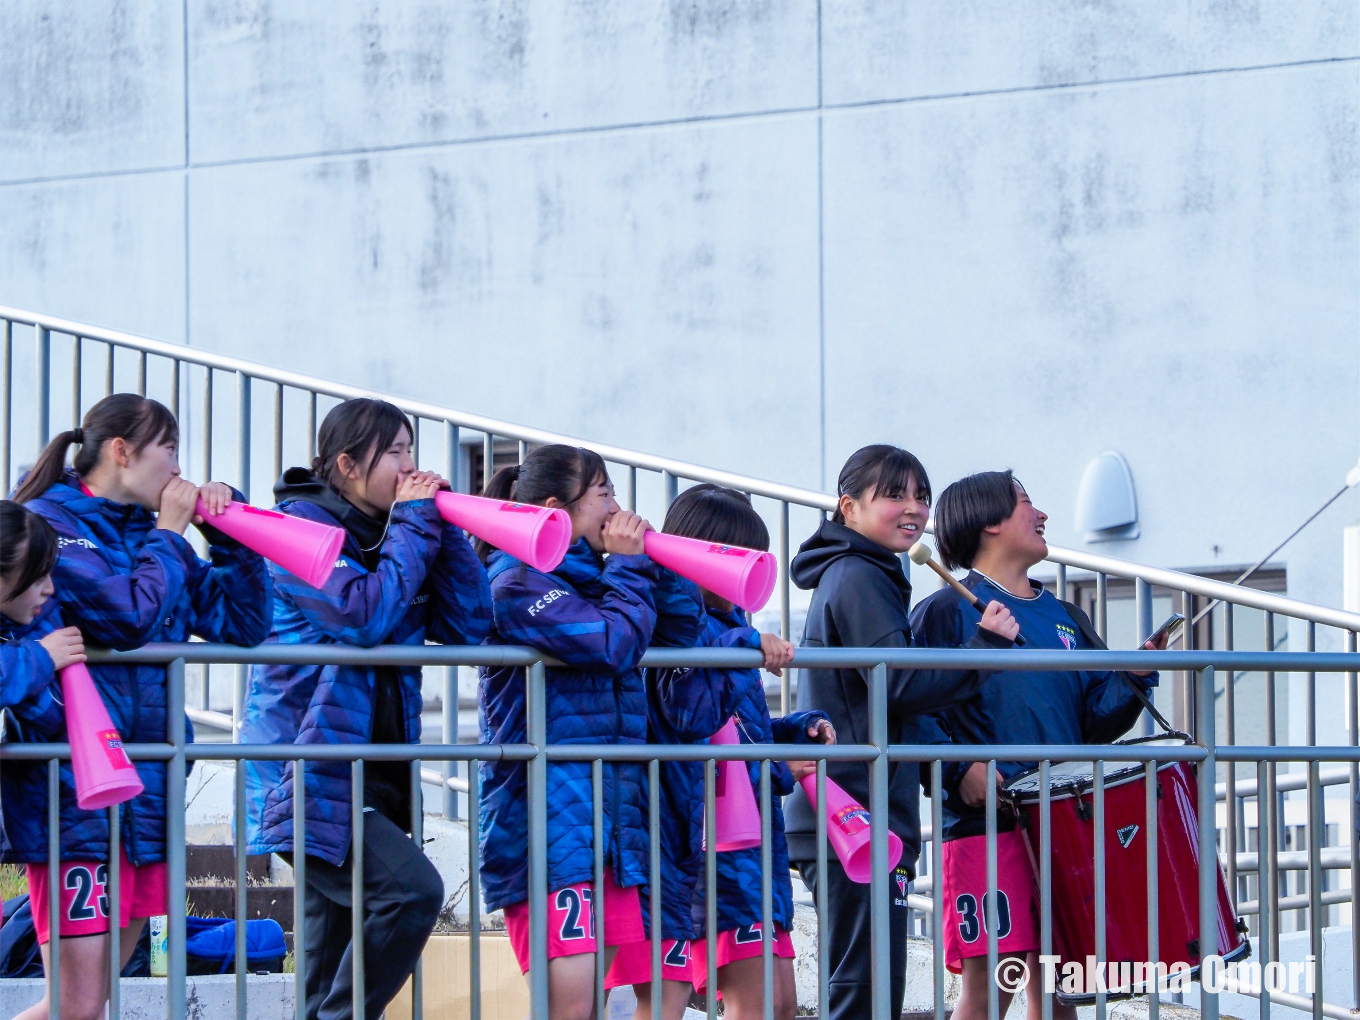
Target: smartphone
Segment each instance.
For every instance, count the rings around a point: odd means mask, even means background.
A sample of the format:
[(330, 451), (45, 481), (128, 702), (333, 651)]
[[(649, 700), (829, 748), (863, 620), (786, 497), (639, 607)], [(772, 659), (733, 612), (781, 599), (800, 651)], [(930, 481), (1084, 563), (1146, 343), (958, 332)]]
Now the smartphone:
[(1140, 644), (1140, 648), (1144, 647), (1149, 640), (1157, 644), (1163, 635), (1166, 635), (1168, 645), (1175, 640), (1179, 633), (1183, 628), (1187, 618), (1182, 613), (1173, 613), (1150, 635)]

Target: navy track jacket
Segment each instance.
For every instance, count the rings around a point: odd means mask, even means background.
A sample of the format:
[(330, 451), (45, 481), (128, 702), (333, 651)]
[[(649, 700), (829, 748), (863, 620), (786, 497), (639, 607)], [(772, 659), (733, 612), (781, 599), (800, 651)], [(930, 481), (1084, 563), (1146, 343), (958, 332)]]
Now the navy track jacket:
[[(991, 674), (972, 698), (931, 716), (922, 726), (922, 742), (965, 744), (1062, 744), (1107, 743), (1120, 737), (1136, 722), (1143, 708), (1134, 688), (1144, 691), (1157, 684), (1157, 674), (1141, 679), (1125, 672), (1057, 671), (1004, 671)], [(1000, 600), (1014, 615), (1030, 648), (1104, 649), (1105, 645), (1079, 607), (1061, 601), (1032, 580), (1033, 598), (1019, 599), (974, 571), (965, 578), (963, 584), (985, 601)], [(923, 601), (912, 614), (912, 626), (918, 642), (934, 647), (960, 647), (977, 629), (980, 613), (951, 588), (942, 588)], [(983, 834), (986, 826), (985, 808), (966, 805), (958, 795), (958, 785), (971, 763), (946, 763), (942, 766), (943, 840)], [(997, 762), (1002, 782), (1036, 765), (1032, 762)], [(1013, 817), (1005, 809), (999, 813), (998, 824), (1002, 831), (1013, 827)]]
[[(693, 598), (669, 600), (669, 608), (680, 615), (658, 616), (657, 588), (666, 585), (663, 569), (645, 555), (610, 555), (606, 561), (581, 538), (570, 548), (562, 565), (546, 575), (498, 550), (488, 560), (495, 620), (488, 644), (529, 645), (568, 664), (546, 670), (546, 720), (548, 744), (643, 745), (648, 739), (646, 686), (637, 664), (651, 642), (692, 646), (698, 635), (699, 605)], [(527, 900), (527, 771), (523, 762), (482, 762), (481, 840), (482, 882), (488, 911)], [(591, 762), (549, 761), (547, 772), (549, 890), (593, 879)], [(640, 762), (604, 763), (602, 780), (605, 859), (620, 887), (643, 885), (648, 872), (648, 813), (646, 765)], [(479, 700), (482, 742), (523, 743), (526, 739), (525, 668), (483, 667), (480, 671)]]
[[(427, 639), (445, 644), (479, 644), (490, 627), (490, 597), (486, 574), (462, 531), (443, 522), (432, 498), (394, 503), (385, 533), (368, 560), (349, 527), (337, 567), (321, 590), (271, 564), (277, 590), (270, 644), (423, 645)], [(243, 740), (252, 743), (343, 744), (368, 743), (373, 736), (375, 696), (382, 670), (371, 666), (252, 666), (243, 724)], [(306, 852), (338, 866), (346, 860), (351, 840), (351, 763), (312, 761), (306, 765)], [(293, 762), (251, 762), (247, 764), (248, 853), (293, 852), (294, 769)], [(323, 492), (305, 481), (276, 487), (282, 513), (333, 525), (341, 522), (326, 506), (346, 508), (332, 492)], [(417, 744), (420, 739), (422, 698), (420, 667), (394, 667), (402, 741)]]
[[(85, 494), (74, 471), (26, 505), (53, 525), (61, 548), (53, 576), (57, 596), (31, 632), (38, 635), (66, 624), (79, 626), (88, 644), (129, 651), (151, 642), (183, 642), (195, 635), (207, 641), (252, 646), (264, 641), (269, 629), (271, 586), (263, 558), (207, 525), (201, 529), (209, 539), (211, 562), (200, 560), (184, 536), (155, 527), (155, 516), (144, 508)], [(168, 702), (165, 667), (157, 665), (100, 664), (89, 669), (121, 738), (128, 743), (160, 743), (167, 740)], [(0, 859), (11, 863), (47, 861), (47, 763), (13, 761), (0, 770), (0, 814), (4, 815)], [(122, 845), (134, 865), (165, 861), (165, 761), (140, 761), (135, 764), (146, 790), (120, 807)], [(61, 853), (64, 860), (108, 860), (108, 812), (78, 810), (69, 762), (61, 763)], [(64, 724), (57, 733), (21, 724), (20, 737), (27, 740), (65, 740)]]

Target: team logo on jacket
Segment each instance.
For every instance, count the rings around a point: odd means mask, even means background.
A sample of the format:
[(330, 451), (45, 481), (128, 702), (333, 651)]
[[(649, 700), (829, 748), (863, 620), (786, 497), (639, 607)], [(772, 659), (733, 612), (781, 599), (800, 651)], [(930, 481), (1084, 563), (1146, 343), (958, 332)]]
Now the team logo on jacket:
[(1057, 624), (1056, 627), (1058, 638), (1066, 650), (1075, 650), (1077, 646), (1077, 632), (1072, 628), (1063, 624)]
[(1116, 830), (1116, 835), (1121, 847), (1127, 849), (1132, 842), (1138, 831), (1138, 825), (1132, 824), (1120, 828)]
[(531, 617), (535, 616), (549, 605), (561, 598), (565, 597), (569, 594), (564, 590), (556, 589), (548, 592), (534, 603), (528, 609), (528, 613)]
[(82, 538), (76, 538), (64, 537), (58, 536), (58, 548), (60, 549), (70, 545), (80, 546), (92, 550), (97, 550), (98, 546), (92, 541)]
[(896, 873), (894, 877), (899, 891), (899, 896), (906, 898), (908, 892), (908, 887), (910, 883), (908, 879), (904, 874)]

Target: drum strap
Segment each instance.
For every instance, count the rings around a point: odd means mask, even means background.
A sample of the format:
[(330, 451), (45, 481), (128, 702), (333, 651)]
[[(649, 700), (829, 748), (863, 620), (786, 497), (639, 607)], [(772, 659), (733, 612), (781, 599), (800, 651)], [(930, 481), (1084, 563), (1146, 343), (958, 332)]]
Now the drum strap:
[[(1179, 735), (1155, 706), (1134, 677), (1126, 671), (1119, 671), (1119, 675), (1125, 680), (1134, 695), (1167, 735)], [(1100, 650), (1108, 650), (1107, 644), (1091, 626), (1088, 619), (1080, 609), (1070, 602), (1060, 600), (1062, 605), (1088, 642)]]

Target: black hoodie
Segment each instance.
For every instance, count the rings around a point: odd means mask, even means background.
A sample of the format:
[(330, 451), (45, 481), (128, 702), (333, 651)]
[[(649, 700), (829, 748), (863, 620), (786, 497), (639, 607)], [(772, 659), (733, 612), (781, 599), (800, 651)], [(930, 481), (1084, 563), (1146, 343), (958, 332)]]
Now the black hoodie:
[[(791, 566), (791, 576), (798, 588), (814, 590), (801, 644), (807, 647), (901, 648), (913, 645), (908, 614), (912, 589), (897, 555), (844, 525), (827, 520), (801, 547)], [(888, 668), (887, 675), (889, 743), (918, 743), (918, 716), (971, 698), (990, 672)], [(868, 669), (804, 669), (798, 685), (798, 710), (819, 709), (831, 717), (839, 743), (869, 744)], [(901, 838), (904, 849), (901, 866), (914, 873), (919, 849), (919, 766), (912, 762), (892, 762), (889, 783), (890, 828)], [(786, 801), (785, 814), (790, 854), (795, 861), (816, 859), (816, 818), (800, 786)], [(830, 763), (827, 774), (864, 806), (870, 805), (868, 762)], [(974, 636), (964, 647), (1010, 647), (1010, 641)]]
[[(300, 501), (312, 503), (327, 511), (344, 527), (359, 548), (361, 562), (370, 573), (378, 567), (387, 526), (387, 516), (372, 518), (342, 497), (333, 487), (305, 467), (288, 468), (274, 487), (276, 503)], [(378, 810), (405, 831), (410, 829), (410, 793), (409, 768), (405, 762), (373, 761), (365, 764), (364, 804)], [(371, 743), (404, 743), (405, 725), (398, 667), (376, 667), (374, 673)]]

